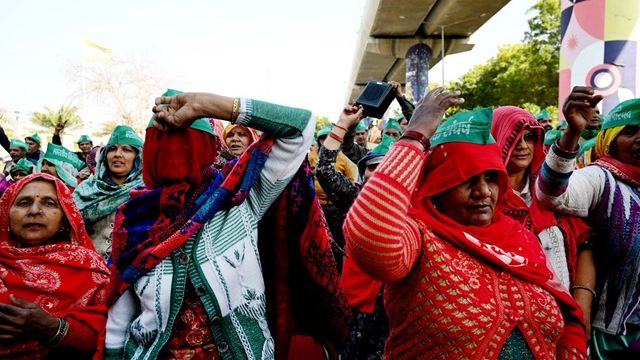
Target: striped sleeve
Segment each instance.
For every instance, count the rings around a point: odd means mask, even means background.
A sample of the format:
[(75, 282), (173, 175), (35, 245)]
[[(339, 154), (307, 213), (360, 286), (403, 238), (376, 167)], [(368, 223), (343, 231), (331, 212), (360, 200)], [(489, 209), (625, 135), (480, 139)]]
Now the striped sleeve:
[(559, 152), (554, 144), (551, 148), (539, 173), (536, 183), (536, 197), (547, 206), (558, 212), (581, 217), (586, 217), (595, 206), (604, 191), (604, 172), (596, 166), (590, 166), (575, 171), (576, 161), (575, 157), (565, 157)]
[(418, 224), (408, 216), (412, 192), (416, 189), (419, 175), (426, 156), (417, 146), (403, 142), (398, 142), (392, 147), (379, 167), (363, 188), (347, 215), (343, 228), (344, 234), (347, 241), (348, 255), (369, 275), (383, 282), (389, 282), (402, 279), (409, 273), (417, 260), (421, 249), (421, 238)]

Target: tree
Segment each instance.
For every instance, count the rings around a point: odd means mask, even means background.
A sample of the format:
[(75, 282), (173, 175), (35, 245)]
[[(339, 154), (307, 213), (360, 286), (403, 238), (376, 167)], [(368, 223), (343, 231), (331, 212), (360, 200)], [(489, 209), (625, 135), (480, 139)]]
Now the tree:
[(66, 105), (68, 106), (62, 105), (58, 110), (54, 110), (49, 107), (45, 107), (45, 112), (34, 112), (31, 118), (31, 122), (36, 125), (45, 129), (53, 129), (58, 124), (63, 124), (66, 129), (73, 129), (82, 126), (82, 119), (77, 113), (78, 109), (74, 106)]
[(561, 37), (560, 30), (560, 1), (539, 0), (527, 13), (535, 12), (535, 16), (528, 20), (530, 30), (525, 33), (525, 41), (538, 46), (548, 45), (559, 51)]
[(315, 132), (316, 132), (330, 124), (330, 121), (328, 117), (326, 116), (318, 116), (316, 117)]
[(162, 93), (164, 88), (162, 80), (149, 72), (146, 65), (136, 61), (127, 59), (117, 59), (112, 57), (106, 62), (91, 62), (73, 67), (70, 72), (70, 76), (78, 82), (79, 87), (76, 93), (76, 97), (97, 101), (111, 112), (105, 117), (112, 117), (110, 121), (99, 128), (94, 134), (99, 135), (110, 132), (106, 127), (116, 123), (130, 126), (140, 133), (144, 133), (150, 117), (150, 106), (155, 98)]
[(528, 11), (536, 14), (528, 21), (530, 29), (525, 35), (524, 43), (505, 46), (499, 49), (498, 53), (486, 63), (474, 67), (457, 81), (449, 84), (448, 88), (460, 90), (465, 98), (464, 109), (471, 109), (478, 107), (509, 105), (523, 106), (527, 104), (534, 104), (538, 107), (545, 108), (557, 105), (559, 53), (560, 43), (560, 10), (559, 3), (555, 0), (540, 0)]

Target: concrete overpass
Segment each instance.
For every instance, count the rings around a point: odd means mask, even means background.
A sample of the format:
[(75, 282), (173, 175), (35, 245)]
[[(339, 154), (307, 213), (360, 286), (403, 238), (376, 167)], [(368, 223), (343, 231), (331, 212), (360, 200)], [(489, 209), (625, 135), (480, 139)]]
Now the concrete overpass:
[(347, 90), (347, 102), (352, 102), (369, 80), (386, 81), (396, 81), (404, 85), (406, 71), (404, 59), (408, 49), (415, 44), (424, 43), (432, 49), (432, 56), (429, 63), (431, 67), (441, 60), (444, 54), (449, 55), (471, 50), (474, 45), (468, 43), (469, 37), (474, 32), (511, 0), (367, 0), (365, 7), (354, 59), (349, 86)]

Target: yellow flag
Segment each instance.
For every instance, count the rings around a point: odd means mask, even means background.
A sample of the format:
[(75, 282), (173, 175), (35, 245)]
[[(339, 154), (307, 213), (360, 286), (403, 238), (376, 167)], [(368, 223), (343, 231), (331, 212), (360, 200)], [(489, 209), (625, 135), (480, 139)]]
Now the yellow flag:
[(89, 40), (85, 39), (83, 49), (83, 60), (89, 62), (113, 63), (112, 51), (111, 49), (101, 46)]

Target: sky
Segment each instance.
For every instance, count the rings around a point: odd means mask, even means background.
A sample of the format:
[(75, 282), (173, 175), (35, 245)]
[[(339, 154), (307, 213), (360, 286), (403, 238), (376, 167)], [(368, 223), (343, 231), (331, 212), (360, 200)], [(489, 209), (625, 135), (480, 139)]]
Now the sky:
[[(167, 87), (187, 91), (207, 91), (229, 96), (250, 97), (309, 109), (317, 114), (336, 119), (344, 105), (345, 95), (352, 68), (355, 45), (366, 0), (236, 0), (232, 1), (212, 0), (114, 0), (108, 1), (86, 0), (24, 0), (4, 2), (0, 18), (0, 107), (12, 115), (19, 111), (19, 131), (25, 133), (34, 129), (26, 120), (32, 111), (42, 111), (45, 105), (54, 108), (68, 104), (79, 106), (81, 101), (77, 95), (78, 81), (70, 72), (71, 67), (83, 64), (83, 40), (88, 40), (112, 50), (114, 58), (132, 59), (143, 64), (148, 71), (161, 76)], [(527, 27), (525, 12), (536, 0), (513, 0), (470, 37), (476, 45), (472, 51), (445, 57), (445, 81), (455, 80), (474, 65), (486, 62), (501, 45), (520, 42)], [(98, 111), (85, 102), (84, 114), (90, 114), (93, 123), (108, 120), (110, 115)], [(439, 63), (430, 72), (431, 81), (441, 82), (441, 68)]]

